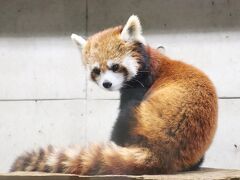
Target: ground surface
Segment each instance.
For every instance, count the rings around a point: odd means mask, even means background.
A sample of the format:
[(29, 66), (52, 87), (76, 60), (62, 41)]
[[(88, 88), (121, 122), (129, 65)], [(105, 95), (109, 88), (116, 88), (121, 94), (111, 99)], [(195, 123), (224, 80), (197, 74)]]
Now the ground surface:
[(100, 176), (80, 176), (76, 175), (58, 174), (41, 173), (35, 172), (36, 173), (21, 172), (17, 172), (5, 174), (0, 174), (0, 180), (12, 180), (17, 179), (24, 180), (28, 180), (32, 179), (37, 180), (43, 179), (44, 180), (52, 180), (56, 179), (61, 180), (81, 180), (85, 179), (90, 180), (122, 180), (127, 179), (125, 180), (137, 179), (154, 180), (152, 179), (160, 180), (171, 179), (176, 180), (205, 179), (203, 180), (212, 179), (222, 179), (220, 180), (227, 179), (233, 179), (235, 180), (240, 179), (240, 170), (233, 170), (219, 169), (207, 168), (203, 168), (197, 171), (186, 172), (173, 175), (152, 175), (134, 176), (120, 175), (122, 176), (117, 175), (113, 176), (114, 175)]

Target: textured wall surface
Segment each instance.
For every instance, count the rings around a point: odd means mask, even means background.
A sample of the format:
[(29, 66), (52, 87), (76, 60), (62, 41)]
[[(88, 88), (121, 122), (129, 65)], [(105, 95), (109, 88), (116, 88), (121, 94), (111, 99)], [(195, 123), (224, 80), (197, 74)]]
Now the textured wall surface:
[(79, 143), (83, 145), (96, 141), (107, 141), (113, 124), (118, 112), (119, 94), (115, 92), (105, 92), (92, 83), (88, 81), (88, 77), (80, 61), (80, 54), (69, 38), (72, 32), (86, 36), (110, 26), (124, 24), (131, 14), (137, 14), (141, 18), (147, 42), (154, 47), (162, 45), (166, 48), (166, 54), (173, 58), (182, 60), (198, 67), (208, 74), (216, 86), (219, 97), (219, 123), (217, 133), (213, 143), (206, 156), (204, 166), (227, 168), (240, 168), (240, 77), (240, 1), (232, 0), (204, 0), (200, 1), (194, 0), (153, 0), (149, 1), (141, 0), (43, 0), (39, 1), (25, 0), (14, 0), (10, 1), (0, 0), (0, 140), (1, 144), (0, 153), (0, 172), (6, 172), (17, 155), (26, 150), (49, 144), (64, 146)]

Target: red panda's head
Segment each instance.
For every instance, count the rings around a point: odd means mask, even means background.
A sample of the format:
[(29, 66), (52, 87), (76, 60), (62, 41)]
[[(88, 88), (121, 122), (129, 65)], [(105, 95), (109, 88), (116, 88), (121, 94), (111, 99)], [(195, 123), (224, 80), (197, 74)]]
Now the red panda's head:
[(145, 66), (145, 58), (146, 54), (144, 45), (145, 43), (144, 37), (142, 35), (142, 28), (139, 20), (137, 16), (132, 15), (128, 20), (125, 26), (123, 27), (120, 26), (108, 29), (93, 35), (86, 40), (76, 34), (72, 34), (71, 39), (77, 44), (80, 49), (82, 53), (82, 57), (84, 65), (90, 70), (91, 79), (95, 82), (101, 87), (108, 90), (118, 90), (127, 85), (127, 82), (135, 78), (138, 74), (139, 70)]

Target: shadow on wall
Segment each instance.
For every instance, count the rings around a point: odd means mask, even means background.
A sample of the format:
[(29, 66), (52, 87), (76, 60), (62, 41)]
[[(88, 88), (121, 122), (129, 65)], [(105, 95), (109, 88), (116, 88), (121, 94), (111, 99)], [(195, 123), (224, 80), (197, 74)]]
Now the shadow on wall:
[(73, 32), (80, 32), (85, 34), (98, 31), (104, 28), (121, 24), (132, 14), (137, 14), (141, 19), (145, 31), (207, 31), (218, 31), (218, 29), (234, 30), (240, 28), (239, 12), (240, 1), (228, 0), (206, 0), (202, 1), (182, 0), (183, 1), (175, 0), (153, 0), (149, 1), (141, 0), (123, 0), (119, 1), (111, 0), (43, 0), (39, 1), (23, 0), (19, 1), (15, 0), (10, 1), (0, 0), (1, 7), (0, 8), (1, 12), (0, 21), (1, 26), (0, 31), (0, 36), (22, 36), (67, 35)]

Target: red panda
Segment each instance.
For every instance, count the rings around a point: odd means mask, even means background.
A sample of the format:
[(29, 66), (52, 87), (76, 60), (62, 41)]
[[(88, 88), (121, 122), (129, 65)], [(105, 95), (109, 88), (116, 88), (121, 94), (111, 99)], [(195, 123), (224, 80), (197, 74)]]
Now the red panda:
[(51, 146), (37, 151), (29, 152), (18, 157), (12, 167), (10, 171), (38, 171), (64, 173), (70, 173), (82, 175), (113, 174), (133, 174), (137, 175), (146, 174), (167, 174), (196, 169), (199, 167), (203, 160), (204, 155), (211, 143), (216, 130), (217, 120), (217, 95), (213, 84), (205, 74), (196, 68), (179, 61), (173, 60), (147, 45), (142, 34), (142, 29), (138, 16), (132, 15), (127, 22), (125, 26), (119, 26), (107, 29), (103, 31), (93, 35), (86, 40), (75, 34), (72, 35), (72, 39), (78, 46), (81, 51), (84, 65), (90, 70), (90, 77), (100, 87), (110, 91), (119, 90), (121, 94), (120, 99), (120, 111), (112, 132), (111, 141), (106, 144), (96, 144), (87, 148), (73, 147), (58, 149)]

